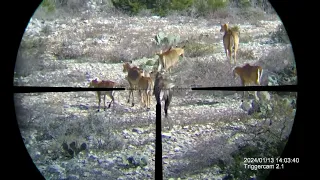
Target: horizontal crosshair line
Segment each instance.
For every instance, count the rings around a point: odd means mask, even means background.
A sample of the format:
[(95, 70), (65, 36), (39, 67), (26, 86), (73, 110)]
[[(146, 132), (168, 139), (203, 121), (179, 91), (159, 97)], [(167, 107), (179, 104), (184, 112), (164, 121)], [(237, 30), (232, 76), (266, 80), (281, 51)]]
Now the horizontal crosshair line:
[(233, 91), (292, 91), (290, 92), (298, 91), (298, 86), (296, 85), (285, 85), (283, 86), (250, 86), (242, 87), (244, 86), (236, 87), (202, 87), (190, 88), (193, 90), (216, 90)]
[[(171, 88), (171, 90), (176, 91), (184, 91), (188, 90), (197, 91), (211, 90), (222, 91), (288, 91), (293, 92), (298, 91), (298, 86), (296, 85), (287, 85), (283, 86), (250, 86), (242, 87), (244, 86), (224, 87), (192, 87), (194, 88), (188, 87), (175, 87)], [(13, 86), (13, 92), (16, 93), (23, 93), (44, 92), (71, 92), (92, 91), (121, 91), (130, 90), (130, 88), (99, 88), (77, 87), (52, 87), (30, 86)], [(140, 89), (135, 89), (136, 92)]]

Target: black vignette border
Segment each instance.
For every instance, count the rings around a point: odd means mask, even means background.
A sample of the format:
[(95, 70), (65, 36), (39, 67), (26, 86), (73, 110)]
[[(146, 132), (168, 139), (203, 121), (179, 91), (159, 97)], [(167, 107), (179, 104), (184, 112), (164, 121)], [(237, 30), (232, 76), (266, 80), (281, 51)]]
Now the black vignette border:
[[(9, 5), (3, 7), (12, 7), (12, 11), (5, 16), (9, 21), (6, 30), (8, 32), (5, 36), (8, 38), (5, 51), (9, 58), (4, 62), (7, 67), (5, 68), (5, 87), (9, 87), (2, 90), (9, 94), (5, 96), (6, 104), (5, 114), (11, 115), (10, 120), (5, 121), (7, 117), (4, 114), (3, 122), (7, 124), (2, 126), (6, 135), (5, 142), (6, 151), (5, 160), (6, 168), (4, 172), (10, 177), (19, 177), (37, 179), (43, 179), (26, 150), (20, 135), (19, 129), (15, 117), (14, 107), (11, 89), (13, 81), (13, 69), (15, 62), (16, 55), (24, 30), (37, 7), (41, 2), (41, 0), (34, 0), (30, 1), (21, 1), (18, 6), (13, 2)], [(301, 90), (306, 80), (303, 78), (304, 70), (304, 64), (300, 61), (302, 54), (303, 44), (299, 44), (301, 40), (297, 31), (304, 32), (299, 29), (297, 22), (304, 15), (303, 11), (306, 11), (297, 0), (270, 0), (270, 2), (277, 12), (284, 24), (293, 47), (294, 52), (297, 65), (298, 81), (299, 90), (297, 104), (297, 112), (291, 136), (287, 145), (284, 151), (283, 157), (300, 157), (300, 164), (295, 164), (283, 170), (274, 170), (270, 175), (270, 179), (288, 179), (285, 177), (301, 177), (304, 163), (303, 152), (302, 120), (303, 116), (307, 113), (304, 105), (306, 98)]]
[(305, 28), (297, 23), (300, 19), (305, 19), (308, 17), (304, 17), (306, 9), (302, 1), (294, 0), (269, 0), (269, 1), (277, 13), (285, 27), (291, 43), (295, 58), (297, 71), (298, 84), (297, 107), (295, 119), (289, 139), (281, 156), (284, 158), (288, 157), (295, 158), (299, 158), (300, 162), (292, 164), (285, 164), (285, 168), (281, 170), (272, 170), (267, 179), (290, 179), (298, 177), (302, 178), (306, 178), (303, 169), (305, 168), (304, 147), (304, 134), (303, 127), (304, 129), (303, 119), (305, 119), (305, 115), (307, 110), (305, 104), (308, 103), (306, 97), (304, 93), (305, 83), (307, 84), (304, 77), (305, 72), (305, 62), (301, 60), (306, 58), (306, 52), (303, 52), (305, 48), (302, 46), (306, 43), (302, 41), (301, 31)]
[(6, 31), (4, 35), (5, 40), (4, 45), (5, 58), (4, 58), (5, 67), (3, 72), (5, 76), (5, 82), (1, 90), (5, 100), (2, 119), (5, 124), (1, 126), (4, 133), (3, 144), (5, 148), (1, 149), (5, 151), (4, 156), (5, 161), (3, 163), (5, 169), (3, 169), (4, 176), (13, 179), (44, 179), (40, 172), (33, 162), (27, 151), (21, 136), (15, 114), (12, 86), (13, 86), (13, 77), (16, 58), (19, 46), (26, 27), (34, 13), (42, 1), (40, 0), (32, 0), (30, 1), (5, 1), (2, 7), (7, 9), (3, 17), (6, 26), (2, 28)]

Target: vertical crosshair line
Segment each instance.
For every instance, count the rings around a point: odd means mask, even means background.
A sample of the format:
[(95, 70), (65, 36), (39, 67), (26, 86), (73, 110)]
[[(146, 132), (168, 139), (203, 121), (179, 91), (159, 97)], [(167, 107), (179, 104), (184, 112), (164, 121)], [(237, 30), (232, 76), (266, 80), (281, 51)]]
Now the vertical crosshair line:
[(162, 180), (163, 178), (163, 172), (162, 155), (162, 146), (161, 129), (161, 105), (160, 103), (158, 104), (157, 102), (156, 107), (156, 132), (155, 155), (155, 179), (158, 180)]

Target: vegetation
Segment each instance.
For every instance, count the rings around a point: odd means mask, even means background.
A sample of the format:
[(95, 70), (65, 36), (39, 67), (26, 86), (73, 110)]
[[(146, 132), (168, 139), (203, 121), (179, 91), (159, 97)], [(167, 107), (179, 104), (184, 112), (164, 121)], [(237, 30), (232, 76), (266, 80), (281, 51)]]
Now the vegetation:
[[(253, 7), (257, 7), (262, 9), (266, 9), (271, 7), (267, 1), (257, 0), (105, 0), (103, 1), (92, 1), (100, 4), (106, 9), (103, 10), (115, 9), (123, 13), (130, 15), (137, 15), (145, 10), (149, 10), (153, 14), (151, 15), (166, 16), (174, 11), (185, 12), (189, 14), (194, 13), (198, 16), (206, 16), (207, 14), (211, 14), (217, 11), (225, 8), (231, 6), (239, 8), (246, 9)], [(45, 11), (50, 13), (55, 11), (57, 9), (65, 9), (67, 8), (73, 12), (79, 12), (85, 8), (88, 1), (84, 0), (44, 0), (41, 5), (41, 6)]]
[(277, 42), (281, 43), (290, 44), (290, 41), (285, 28), (283, 24), (281, 24), (283, 23), (279, 24), (276, 31), (271, 34), (271, 39)]

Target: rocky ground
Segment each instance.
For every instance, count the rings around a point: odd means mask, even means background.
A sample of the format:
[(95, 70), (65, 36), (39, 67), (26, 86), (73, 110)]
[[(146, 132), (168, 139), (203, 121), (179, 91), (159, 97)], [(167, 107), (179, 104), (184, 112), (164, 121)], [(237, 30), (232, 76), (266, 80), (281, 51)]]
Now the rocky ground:
[[(43, 21), (32, 18), (23, 38), (22, 47), (30, 50), (21, 50), (23, 57), (17, 59), (17, 68), (14, 83), (19, 86), (82, 87), (88, 87), (88, 80), (94, 77), (116, 81), (123, 87), (128, 87), (128, 83), (123, 79), (126, 74), (122, 72), (123, 61), (132, 60), (135, 65), (141, 65), (150, 60), (154, 61), (158, 58), (154, 54), (158, 49), (153, 46), (154, 37), (160, 31), (179, 34), (182, 42), (186, 40), (202, 43), (213, 44), (215, 48), (212, 52), (196, 56), (187, 51), (185, 57), (173, 72), (172, 77), (177, 86), (189, 88), (193, 85), (206, 86), (232, 86), (239, 85), (239, 80), (234, 80), (230, 75), (231, 66), (224, 54), (218, 20), (193, 19), (188, 17), (165, 18), (151, 17), (130, 17), (110, 16), (112, 17), (60, 19), (52, 21)], [(116, 104), (105, 111), (97, 112), (97, 103), (95, 92), (43, 93), (15, 94), (15, 103), (21, 132), (30, 155), (41, 172), (48, 179), (154, 179), (155, 127), (155, 101), (153, 97), (150, 112), (141, 107), (136, 91), (136, 106), (132, 107), (127, 103), (128, 91), (116, 92)], [(189, 179), (222, 179), (225, 175), (218, 164), (218, 159), (227, 162), (231, 159), (230, 154), (236, 151), (238, 146), (249, 141), (254, 135), (249, 133), (267, 127), (283, 132), (282, 137), (290, 134), (295, 111), (293, 110), (289, 119), (283, 118), (285, 112), (278, 117), (271, 113), (262, 119), (247, 115), (250, 108), (244, 107), (238, 92), (197, 92), (187, 89), (175, 92), (169, 112), (169, 118), (163, 120), (163, 145), (164, 179), (174, 178)], [(248, 62), (254, 64), (264, 64), (272, 73), (283, 69), (293, 61), (290, 44), (279, 43), (270, 38), (272, 33), (281, 22), (274, 20), (270, 21), (264, 20), (254, 24), (240, 23), (241, 33), (238, 66)], [(61, 147), (64, 142), (68, 144), (74, 142), (86, 144), (86, 148), (76, 155), (72, 156)], [(287, 100), (291, 102), (295, 100), (295, 96), (283, 95), (277, 100), (282, 101)], [(294, 77), (286, 84), (295, 84)], [(271, 98), (264, 98), (271, 102), (274, 95), (270, 92)], [(23, 66), (24, 60), (33, 66)], [(271, 127), (267, 126), (271, 120), (274, 122)], [(145, 66), (147, 70), (153, 66)], [(267, 75), (264, 81), (269, 81)]]

